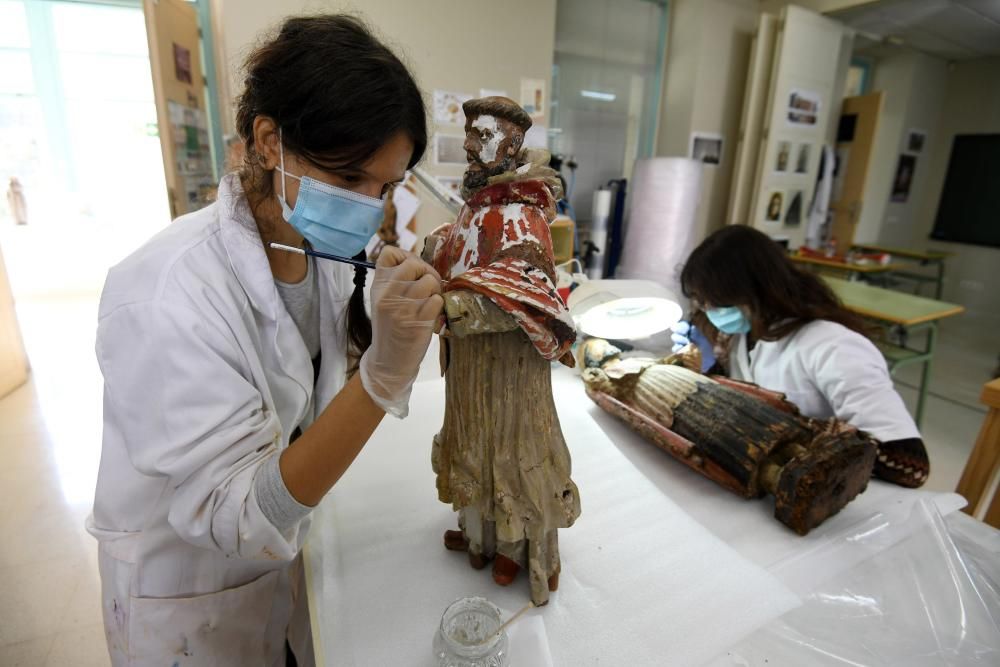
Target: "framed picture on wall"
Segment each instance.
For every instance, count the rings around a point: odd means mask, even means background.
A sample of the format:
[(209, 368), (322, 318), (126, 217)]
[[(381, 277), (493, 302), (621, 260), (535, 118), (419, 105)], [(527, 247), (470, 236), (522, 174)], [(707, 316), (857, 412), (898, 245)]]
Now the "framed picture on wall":
[(542, 79), (536, 79), (522, 78), (520, 81), (520, 104), (533, 120), (539, 120), (545, 116), (546, 108), (546, 81)]
[(780, 222), (782, 217), (784, 196), (783, 192), (778, 191), (771, 192), (766, 201), (765, 220), (768, 222)]
[(434, 163), (440, 165), (467, 165), (466, 153), (464, 148), (465, 136), (458, 136), (438, 134), (434, 136)]
[(784, 221), (785, 226), (792, 227), (800, 226), (802, 219), (803, 202), (804, 196), (804, 191), (800, 190), (795, 190), (788, 193), (790, 201), (785, 212)]
[(809, 143), (800, 143), (798, 146), (796, 160), (795, 172), (798, 174), (805, 174), (808, 172), (811, 147)]
[(778, 173), (787, 173), (789, 168), (789, 163), (791, 159), (792, 145), (790, 141), (779, 141), (775, 160), (774, 171)]
[(175, 76), (178, 81), (188, 84), (192, 84), (192, 70), (190, 50), (183, 47), (176, 43), (172, 43), (175, 68)]
[(442, 124), (464, 124), (465, 120), (465, 116), (462, 107), (463, 103), (472, 98), (472, 95), (466, 93), (442, 90), (434, 90), (433, 95), (434, 122)]
[(916, 154), (921, 152), (925, 143), (926, 135), (925, 131), (917, 129), (909, 129), (907, 133), (906, 146), (906, 150), (907, 152)]
[(901, 154), (899, 160), (893, 184), (891, 196), (891, 201), (898, 203), (906, 202), (910, 190), (915, 169), (916, 155)]
[(721, 162), (723, 141), (723, 137), (718, 134), (714, 134), (695, 132), (691, 136), (689, 153), (690, 157), (705, 164), (713, 166), (718, 166)]
[(792, 89), (788, 96), (787, 119), (789, 124), (795, 126), (815, 126), (818, 121), (818, 116), (820, 109), (820, 94), (814, 91), (798, 89)]

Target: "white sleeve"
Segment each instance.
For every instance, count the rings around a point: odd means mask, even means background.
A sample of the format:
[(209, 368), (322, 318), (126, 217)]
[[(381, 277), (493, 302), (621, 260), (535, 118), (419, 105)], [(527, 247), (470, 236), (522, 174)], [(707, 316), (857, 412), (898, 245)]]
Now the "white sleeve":
[(803, 348), (808, 356), (806, 367), (810, 370), (817, 388), (826, 398), (837, 418), (846, 421), (883, 442), (907, 438), (919, 438), (920, 434), (902, 399), (895, 389), (883, 357), (873, 343), (858, 333), (838, 327), (843, 332), (835, 336), (827, 336), (816, 344), (804, 344)]
[(275, 414), (265, 406), (260, 390), (246, 377), (246, 357), (218, 313), (200, 313), (186, 305), (142, 302), (120, 307), (101, 321), (97, 352), (105, 379), (105, 386), (132, 465), (142, 474), (165, 478), (165, 493), (171, 493), (168, 521), (182, 539), (197, 546), (220, 551), (230, 557), (291, 560), (298, 553), (297, 524), (280, 530), (263, 514), (254, 492), (254, 474), (268, 460), (276, 457), (283, 430)]

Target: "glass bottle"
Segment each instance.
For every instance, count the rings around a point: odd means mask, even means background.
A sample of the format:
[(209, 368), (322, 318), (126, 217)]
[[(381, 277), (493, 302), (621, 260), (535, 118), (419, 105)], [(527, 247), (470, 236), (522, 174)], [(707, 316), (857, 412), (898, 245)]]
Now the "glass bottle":
[(433, 643), (434, 652), (438, 667), (508, 667), (508, 638), (505, 632), (497, 632), (502, 624), (500, 609), (483, 597), (467, 597), (455, 601), (445, 610)]

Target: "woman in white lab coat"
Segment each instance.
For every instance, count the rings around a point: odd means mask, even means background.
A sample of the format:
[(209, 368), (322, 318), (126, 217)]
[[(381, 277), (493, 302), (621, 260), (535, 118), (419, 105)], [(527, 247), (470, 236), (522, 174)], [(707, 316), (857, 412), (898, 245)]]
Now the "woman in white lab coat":
[(405, 417), (410, 390), (442, 306), (439, 277), (426, 263), (397, 249), (383, 250), (372, 279), (370, 321), (364, 305), (365, 270), (270, 249), (269, 242), (303, 245), (341, 255), (361, 255), (382, 220), (381, 197), (420, 159), (427, 142), (423, 100), (408, 70), (354, 18), (328, 16), (287, 19), (277, 35), (250, 54), (236, 122), (247, 152), (243, 169), (222, 179), (216, 203), (177, 220), (109, 272), (100, 305), (97, 353), (105, 382), (103, 451), (94, 508), (87, 527), (98, 539), (106, 636), (114, 665), (278, 665), (313, 662), (300, 556), (312, 509), (352, 463), (386, 412)]
[(747, 226), (733, 225), (714, 232), (692, 252), (681, 273), (682, 291), (693, 303), (695, 328), (686, 335), (697, 342), (701, 337), (703, 355), (719, 356), (715, 371), (785, 394), (805, 415), (823, 420), (834, 416), (864, 430), (880, 441), (874, 472), (877, 477), (908, 487), (922, 486), (929, 472), (929, 459), (917, 428), (893, 385), (882, 354), (867, 337), (865, 322), (842, 306), (827, 285), (815, 275), (797, 269), (780, 246), (764, 234)]

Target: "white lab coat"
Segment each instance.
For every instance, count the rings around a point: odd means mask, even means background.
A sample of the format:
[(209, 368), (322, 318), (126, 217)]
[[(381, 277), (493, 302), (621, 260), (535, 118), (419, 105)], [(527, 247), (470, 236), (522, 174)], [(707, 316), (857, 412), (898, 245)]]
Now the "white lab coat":
[(221, 181), (217, 203), (177, 220), (109, 272), (100, 305), (96, 354), (105, 380), (103, 449), (94, 508), (87, 527), (98, 540), (105, 628), (114, 665), (284, 665), (286, 632), (298, 657), (312, 658), (300, 554), (310, 519), (282, 534), (262, 513), (253, 491), (253, 476), (267, 458), (280, 454), (297, 424), (309, 424), (343, 386), (347, 367), (344, 310), (353, 288), (351, 269), (339, 263), (318, 262), (322, 362), (312, 414), (306, 414), (313, 390), (313, 369), (308, 350), (277, 292), (264, 250), (238, 178), (231, 174)]
[(917, 427), (893, 385), (883, 357), (873, 343), (863, 336), (839, 324), (822, 319), (805, 325), (795, 332), (777, 341), (758, 341), (748, 354), (746, 334), (736, 336), (730, 351), (729, 372), (734, 379), (752, 382), (767, 389), (781, 392), (807, 416), (822, 419), (835, 416), (869, 433), (878, 440), (885, 442), (899, 439), (920, 437)]

